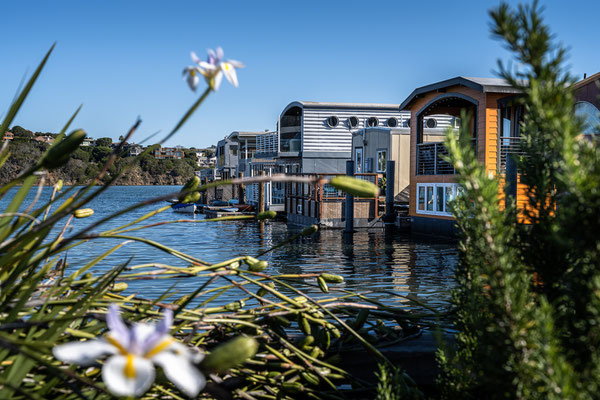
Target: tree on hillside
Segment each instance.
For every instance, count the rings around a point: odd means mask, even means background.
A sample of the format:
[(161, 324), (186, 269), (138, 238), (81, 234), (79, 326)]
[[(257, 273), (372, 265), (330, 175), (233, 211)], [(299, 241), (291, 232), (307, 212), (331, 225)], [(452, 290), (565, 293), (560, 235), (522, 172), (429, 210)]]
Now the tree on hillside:
[(104, 137), (102, 138), (96, 139), (96, 146), (99, 146), (110, 147), (112, 143), (112, 139), (108, 137)]
[(24, 128), (20, 126), (17, 125), (12, 127), (11, 132), (14, 134), (15, 138), (18, 137), (28, 138), (30, 139), (34, 137), (34, 136), (33, 132)]

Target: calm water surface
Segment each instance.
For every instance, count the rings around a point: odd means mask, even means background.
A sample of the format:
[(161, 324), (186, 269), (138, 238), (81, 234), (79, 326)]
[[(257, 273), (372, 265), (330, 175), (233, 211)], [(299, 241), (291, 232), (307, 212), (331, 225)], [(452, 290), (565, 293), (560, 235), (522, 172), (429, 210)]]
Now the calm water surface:
[[(371, 292), (370, 296), (389, 304), (415, 309), (413, 304), (404, 298), (386, 292), (417, 299), (439, 310), (448, 310), (449, 290), (453, 284), (452, 275), (457, 259), (456, 244), (416, 239), (405, 234), (387, 233), (381, 228), (367, 231), (359, 231), (350, 236), (345, 236), (342, 230), (323, 230), (312, 236), (275, 250), (262, 257), (271, 263), (268, 272), (292, 274), (328, 272), (344, 276), (345, 283), (331, 286), (362, 292)], [(254, 255), (273, 246), (299, 230), (282, 222), (269, 222), (261, 226), (257, 222), (229, 221), (165, 225), (133, 232), (133, 235), (150, 239), (209, 262), (217, 262), (243, 255)], [(125, 207), (146, 199), (178, 191), (180, 187), (166, 186), (128, 186), (111, 188), (89, 205), (95, 212), (92, 217), (73, 221), (67, 235), (75, 233), (90, 223)], [(132, 258), (130, 265), (160, 263), (185, 267), (185, 262), (142, 243), (128, 243), (93, 268), (92, 272), (99, 273), (116, 266)], [(166, 280), (149, 280), (129, 282), (129, 292), (148, 298), (155, 298), (174, 286), (180, 295), (191, 292), (204, 282), (203, 278), (181, 278)], [(69, 250), (68, 257), (70, 267), (78, 268), (124, 240), (115, 239), (98, 239)], [(132, 212), (97, 228), (98, 232), (125, 224), (165, 204), (161, 202)], [(150, 218), (146, 223), (192, 218), (203, 219), (203, 215), (178, 214), (167, 211)], [(239, 297), (238, 293), (233, 292), (219, 299), (215, 305), (231, 302)], [(40, 202), (49, 197), (52, 188), (44, 188)], [(309, 292), (319, 295), (318, 287), (310, 287)], [(1, 204), (5, 208), (9, 195), (2, 199)]]

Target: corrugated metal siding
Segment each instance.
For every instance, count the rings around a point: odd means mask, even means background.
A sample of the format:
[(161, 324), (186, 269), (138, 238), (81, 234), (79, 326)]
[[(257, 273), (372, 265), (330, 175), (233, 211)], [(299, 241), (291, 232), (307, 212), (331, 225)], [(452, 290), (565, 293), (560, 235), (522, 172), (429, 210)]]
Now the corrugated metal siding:
[[(321, 108), (315, 109), (304, 107), (302, 121), (303, 134), (302, 139), (302, 152), (352, 152), (352, 133), (367, 127), (367, 120), (371, 117), (376, 117), (378, 121), (378, 127), (387, 127), (388, 118), (395, 117), (398, 121), (398, 127), (408, 127), (407, 123), (411, 113), (392, 110), (376, 109), (325, 109)], [(453, 117), (446, 115), (433, 115), (425, 118), (434, 118), (437, 123), (436, 129), (425, 128), (425, 132), (444, 132), (452, 123)], [(331, 116), (338, 116), (339, 122), (336, 127), (330, 127), (327, 120)], [(357, 127), (350, 129), (349, 120), (351, 116), (357, 117), (359, 122)]]
[[(393, 117), (397, 118), (400, 126), (409, 116), (410, 113), (391, 110), (386, 110), (368, 109), (364, 110), (356, 109), (313, 109), (305, 107), (303, 111), (303, 136), (302, 151), (307, 152), (350, 152), (352, 147), (352, 132), (355, 132), (365, 127), (367, 119), (371, 117), (376, 117), (379, 121), (379, 126), (386, 127), (388, 118)], [(339, 120), (338, 126), (332, 128), (328, 125), (327, 120), (331, 116), (336, 116)], [(359, 122), (357, 127), (350, 129), (348, 119), (352, 116), (357, 117)]]

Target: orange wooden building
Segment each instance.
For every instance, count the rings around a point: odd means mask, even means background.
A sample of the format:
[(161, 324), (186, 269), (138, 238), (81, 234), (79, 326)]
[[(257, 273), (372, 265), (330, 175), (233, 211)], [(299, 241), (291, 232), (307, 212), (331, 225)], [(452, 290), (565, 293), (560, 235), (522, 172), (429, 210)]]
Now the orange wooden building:
[[(518, 129), (521, 112), (520, 108), (511, 107), (510, 99), (520, 92), (501, 79), (491, 78), (458, 77), (415, 89), (401, 105), (399, 109), (411, 111), (410, 180), (410, 191), (409, 214), (412, 218), (412, 228), (414, 232), (447, 236), (452, 236), (455, 232), (454, 222), (448, 204), (462, 189), (455, 183), (455, 172), (453, 166), (442, 159), (447, 152), (439, 138), (429, 137), (423, 134), (424, 127), (431, 123), (429, 116), (437, 114), (444, 114), (452, 116), (452, 124), (457, 128), (462, 124), (468, 124), (478, 159), (491, 172), (504, 174), (506, 170), (506, 163), (513, 164), (507, 155), (518, 148), (519, 133)], [(519, 184), (512, 189), (519, 204), (525, 201), (524, 188)], [(472, 117), (469, 121), (460, 121), (461, 109), (466, 109)], [(516, 170), (509, 165), (509, 173), (515, 173), (514, 182), (517, 182)]]

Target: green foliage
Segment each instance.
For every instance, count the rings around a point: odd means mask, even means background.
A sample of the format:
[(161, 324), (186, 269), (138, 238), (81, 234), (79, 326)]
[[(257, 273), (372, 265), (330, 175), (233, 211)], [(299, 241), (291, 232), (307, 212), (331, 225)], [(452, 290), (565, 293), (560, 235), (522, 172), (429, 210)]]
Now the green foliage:
[(112, 143), (112, 139), (108, 137), (102, 137), (104, 138), (99, 138), (95, 140), (95, 145), (98, 147), (110, 147)]
[[(452, 131), (445, 141), (465, 192), (455, 203), (454, 212), (461, 235), (459, 265), (456, 272), (458, 286), (453, 295), (457, 316), (456, 348), (440, 352), (439, 357), (444, 372), (440, 379), (445, 398), (495, 398), (586, 399), (597, 398), (600, 375), (600, 261), (600, 187), (600, 150), (595, 141), (577, 139), (581, 126), (573, 115), (573, 97), (569, 87), (574, 81), (564, 69), (565, 49), (554, 44), (548, 27), (543, 24), (538, 7), (536, 3), (513, 10), (504, 4), (492, 11), (493, 31), (515, 55), (523, 70), (515, 72), (500, 64), (500, 75), (524, 93), (518, 100), (526, 109), (521, 129), (523, 157), (517, 160), (521, 181), (529, 187), (527, 210), (518, 210), (513, 205), (502, 211), (498, 202), (499, 181), (486, 173), (466, 139), (468, 135), (466, 128), (460, 130), (461, 139)], [(517, 212), (524, 213), (526, 224), (517, 223)]]
[(30, 139), (34, 137), (34, 136), (33, 132), (22, 127), (18, 125), (12, 127), (11, 132), (14, 134), (15, 138), (20, 137), (24, 138), (28, 138)]
[[(38, 399), (113, 398), (103, 381), (100, 362), (85, 367), (64, 365), (51, 354), (57, 344), (101, 337), (107, 333), (106, 313), (109, 304), (118, 303), (129, 322), (147, 322), (160, 316), (160, 307), (173, 310), (173, 324), (170, 334), (185, 346), (209, 353), (205, 360), (206, 379), (210, 381), (206, 395), (222, 398), (345, 398), (341, 383), (360, 391), (372, 393), (374, 389), (355, 379), (335, 362), (341, 345), (361, 345), (382, 362), (391, 363), (365, 338), (374, 335), (377, 322), (361, 313), (364, 325), (360, 334), (344, 321), (366, 307), (353, 302), (365, 301), (377, 318), (397, 322), (405, 313), (404, 308), (390, 307), (338, 287), (341, 280), (329, 276), (332, 291), (337, 289), (339, 296), (332, 294), (317, 302), (298, 288), (315, 287), (319, 274), (271, 274), (264, 259), (259, 273), (241, 268), (242, 263), (255, 263), (256, 258), (247, 256), (210, 263), (145, 238), (142, 231), (157, 225), (144, 222), (159, 213), (170, 210), (170, 205), (161, 207), (118, 227), (114, 219), (173, 197), (176, 193), (142, 201), (125, 209), (101, 217), (78, 231), (70, 230), (71, 216), (81, 217), (92, 214), (89, 204), (125, 174), (142, 164), (163, 166), (145, 154), (137, 158), (108, 157), (102, 146), (103, 153), (79, 149), (80, 133), (62, 140), (77, 111), (59, 134), (53, 146), (41, 148), (28, 145), (28, 156), (41, 160), (0, 187), (0, 193), (5, 195), (10, 188), (18, 187), (0, 218), (0, 386), (0, 399)], [(46, 203), (33, 202), (20, 214), (26, 198), (39, 178), (74, 166), (82, 174), (84, 152), (106, 163), (89, 163), (84, 173), (95, 175), (86, 186), (66, 188), (58, 184)], [(175, 290), (168, 290), (157, 298), (149, 299), (132, 294), (121, 294), (130, 280), (194, 279), (198, 288), (192, 293), (181, 295)], [(132, 241), (161, 250), (164, 255), (158, 262), (135, 264), (135, 259), (126, 259), (107, 272), (92, 274), (92, 268)], [(67, 252), (79, 251), (78, 245), (99, 241), (113, 241), (117, 244), (84, 265), (67, 265)], [(183, 398), (174, 385), (161, 373), (144, 398)], [(2, 129), (12, 120), (43, 67), (49, 52), (8, 114)], [(290, 336), (286, 329), (298, 320), (304, 320), (315, 336), (311, 339)], [(211, 91), (210, 86), (162, 141), (173, 136)], [(80, 157), (53, 171), (58, 150)], [(403, 332), (390, 329), (384, 336), (395, 343), (404, 340)], [(220, 296), (235, 293), (239, 299), (223, 306)], [(169, 221), (165, 223), (210, 223), (213, 219)], [(288, 239), (287, 243), (316, 231), (311, 229)], [(243, 215), (214, 220), (251, 219), (255, 217)], [(186, 263), (184, 267), (167, 264), (173, 258)], [(414, 385), (404, 375), (401, 380), (415, 393)], [(8, 147), (0, 150), (0, 160), (5, 160)], [(197, 187), (198, 191), (219, 185), (225, 182)], [(99, 227), (111, 222), (113, 227), (102, 232)], [(95, 182), (101, 180), (107, 185), (96, 189)], [(152, 357), (146, 353), (135, 357)], [(62, 152), (57, 159), (63, 163)], [(202, 370), (203, 363), (194, 367)]]
[(378, 364), (379, 372), (375, 372), (378, 382), (376, 389), (376, 400), (404, 400), (419, 399), (423, 396), (416, 386), (412, 379), (402, 372), (399, 368), (380, 363)]

